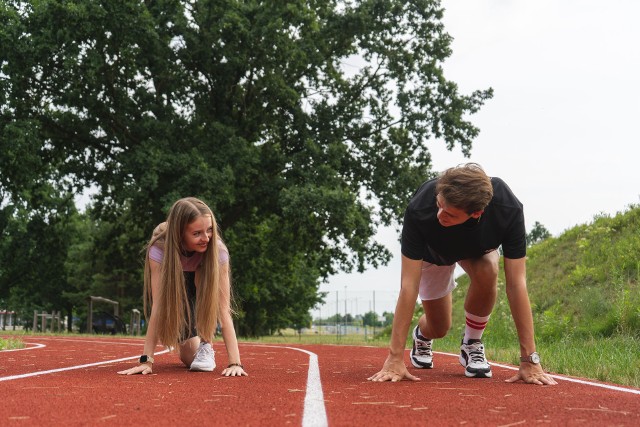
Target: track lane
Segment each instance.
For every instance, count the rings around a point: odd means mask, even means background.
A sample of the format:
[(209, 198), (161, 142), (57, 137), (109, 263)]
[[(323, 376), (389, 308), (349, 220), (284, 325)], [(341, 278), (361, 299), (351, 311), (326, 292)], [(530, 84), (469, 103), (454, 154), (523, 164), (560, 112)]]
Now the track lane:
[(0, 352), (0, 377), (8, 370), (25, 371), (33, 360), (26, 357), (30, 352), (36, 354), (39, 365), (59, 366), (70, 362), (103, 360), (105, 364), (0, 383), (3, 401), (0, 411), (0, 425), (7, 421), (21, 425), (85, 425), (89, 424), (136, 425), (163, 425), (202, 422), (203, 415), (211, 425), (314, 425), (304, 420), (306, 389), (310, 380), (310, 355), (300, 351), (317, 354), (326, 420), (329, 426), (426, 425), (476, 425), (499, 426), (548, 424), (555, 425), (640, 425), (640, 390), (558, 376), (559, 385), (554, 387), (504, 383), (513, 373), (513, 366), (493, 364), (494, 379), (470, 379), (465, 377), (456, 355), (436, 353), (432, 370), (410, 369), (422, 382), (374, 383), (365, 380), (379, 369), (388, 351), (384, 348), (322, 345), (303, 345), (283, 346), (240, 343), (243, 360), (250, 376), (245, 378), (220, 378), (220, 367), (226, 366), (226, 352), (222, 343), (214, 344), (218, 367), (214, 373), (195, 373), (187, 371), (174, 354), (158, 356), (152, 376), (118, 376), (116, 372), (133, 364), (129, 362), (110, 363), (106, 358), (132, 355), (136, 359), (142, 347), (141, 339), (64, 339), (34, 337), (28, 341), (46, 343), (47, 347), (23, 352)]
[[(301, 425), (302, 421), (309, 362), (309, 356), (297, 350), (277, 347), (242, 347), (242, 355), (249, 377), (220, 377), (221, 368), (228, 364), (223, 343), (213, 343), (218, 366), (213, 373), (189, 372), (174, 353), (157, 357), (153, 375), (122, 376), (115, 373), (132, 365), (133, 361), (112, 363), (105, 359), (131, 354), (140, 354), (143, 341), (137, 340), (137, 347), (127, 347), (126, 343), (106, 341), (91, 343), (52, 339), (47, 344), (48, 354), (25, 356), (26, 363), (0, 351), (0, 366), (17, 365), (22, 374), (32, 363), (32, 358), (43, 359), (39, 371), (66, 363), (67, 367), (90, 360), (103, 360), (102, 364), (2, 382), (2, 404), (0, 408), (0, 425), (17, 422), (22, 426), (49, 425), (82, 426), (107, 423), (120, 426), (201, 424), (205, 416), (206, 424), (251, 426), (274, 425)], [(68, 360), (71, 353), (73, 364)], [(16, 362), (11, 364), (9, 357)]]
[[(594, 386), (592, 382), (576, 383), (567, 381), (560, 375), (558, 386), (537, 386), (520, 383), (511, 384), (504, 381), (514, 375), (513, 367), (493, 364), (493, 379), (466, 378), (456, 355), (436, 353), (434, 357), (434, 369), (424, 370), (410, 367), (410, 372), (422, 379), (418, 382), (379, 383), (367, 382), (366, 378), (379, 370), (388, 353), (386, 348), (327, 346), (317, 347), (306, 347), (319, 354), (329, 422), (330, 426), (369, 425), (392, 425), (413, 426), (436, 425), (469, 425), (500, 426), (548, 424), (553, 425), (603, 425), (640, 426), (640, 399), (633, 388), (631, 393)], [(411, 366), (407, 350), (405, 359), (407, 366)]]

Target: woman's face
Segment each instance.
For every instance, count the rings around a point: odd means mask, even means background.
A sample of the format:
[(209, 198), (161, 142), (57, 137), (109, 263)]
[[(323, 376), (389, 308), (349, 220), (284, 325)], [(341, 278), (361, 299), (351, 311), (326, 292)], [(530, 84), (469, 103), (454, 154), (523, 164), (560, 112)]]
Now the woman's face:
[(213, 234), (212, 218), (208, 215), (204, 215), (195, 219), (194, 221), (187, 225), (183, 234), (183, 246), (185, 251), (190, 252), (198, 252), (202, 253), (206, 251)]

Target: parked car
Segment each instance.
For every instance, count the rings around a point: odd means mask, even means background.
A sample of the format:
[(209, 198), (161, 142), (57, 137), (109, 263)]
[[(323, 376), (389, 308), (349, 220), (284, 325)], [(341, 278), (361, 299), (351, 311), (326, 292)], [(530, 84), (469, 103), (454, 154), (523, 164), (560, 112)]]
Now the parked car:
[[(122, 320), (118, 316), (102, 311), (94, 312), (92, 317), (93, 333), (100, 334), (109, 334), (113, 335), (118, 334), (127, 334), (126, 326)], [(86, 331), (86, 319), (81, 328), (82, 331)]]

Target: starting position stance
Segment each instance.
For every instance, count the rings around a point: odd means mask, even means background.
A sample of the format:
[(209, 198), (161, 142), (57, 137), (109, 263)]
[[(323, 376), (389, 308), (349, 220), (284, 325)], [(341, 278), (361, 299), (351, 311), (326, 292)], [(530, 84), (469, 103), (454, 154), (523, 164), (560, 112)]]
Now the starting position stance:
[(535, 384), (556, 384), (555, 380), (543, 371), (535, 346), (533, 321), (526, 284), (525, 264), (526, 246), (526, 235), (522, 205), (501, 178), (489, 178), (478, 164), (471, 163), (446, 170), (438, 178), (425, 182), (414, 195), (405, 212), (401, 243), (402, 258), (401, 277), (401, 288), (394, 317), (389, 354), (381, 371), (367, 379), (374, 381), (398, 381), (404, 378), (420, 380), (407, 371), (403, 358), (406, 338), (409, 330), (416, 299), (419, 294), (425, 312), (412, 332), (413, 346), (410, 359), (415, 368), (433, 368), (432, 341), (445, 336), (451, 327), (452, 291), (455, 287), (454, 274), (456, 263), (460, 265), (471, 279), (465, 302), (466, 327), (461, 346), (460, 362), (465, 368), (465, 376), (488, 378), (492, 376), (490, 365), (487, 363), (481, 338), (496, 300), (499, 259), (498, 247), (502, 245), (508, 300), (519, 337), (521, 361), (519, 373), (507, 381), (512, 382), (520, 380)]
[[(212, 212), (205, 203), (195, 198), (185, 198), (177, 201), (170, 210), (167, 221), (157, 226), (147, 247), (144, 272), (144, 310), (148, 325), (143, 352), (138, 365), (117, 373), (126, 375), (152, 373), (154, 350), (158, 342), (173, 349), (178, 349), (181, 361), (193, 371), (213, 371), (216, 365), (211, 344), (219, 322), (230, 363), (221, 373), (226, 376), (246, 376), (240, 357), (237, 340), (232, 320), (229, 257), (228, 251), (218, 234), (217, 225)], [(151, 310), (150, 317), (148, 311), (150, 304)]]

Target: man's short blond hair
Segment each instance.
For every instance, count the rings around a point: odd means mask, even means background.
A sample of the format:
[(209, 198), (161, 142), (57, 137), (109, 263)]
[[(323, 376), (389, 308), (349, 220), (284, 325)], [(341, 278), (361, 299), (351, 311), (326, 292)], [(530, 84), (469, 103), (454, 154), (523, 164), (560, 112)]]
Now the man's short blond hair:
[(436, 193), (441, 195), (448, 204), (469, 214), (484, 210), (491, 200), (493, 196), (493, 189), (490, 177), (486, 175), (482, 167), (476, 163), (467, 163), (450, 168), (441, 173), (436, 185)]

